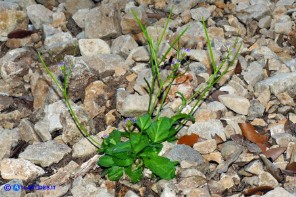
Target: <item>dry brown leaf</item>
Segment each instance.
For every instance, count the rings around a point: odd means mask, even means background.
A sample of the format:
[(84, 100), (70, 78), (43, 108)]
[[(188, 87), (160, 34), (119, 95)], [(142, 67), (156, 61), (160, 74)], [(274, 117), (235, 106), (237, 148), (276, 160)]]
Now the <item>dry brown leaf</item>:
[(273, 148), (268, 150), (262, 153), (268, 158), (269, 158), (273, 159), (271, 160), (274, 161), (282, 154), (286, 151), (286, 148), (284, 147), (280, 147), (276, 148)]
[(296, 173), (296, 162), (294, 162), (287, 164), (285, 171), (286, 170), (288, 170), (293, 172)]
[(264, 144), (268, 141), (269, 137), (265, 135), (262, 135), (256, 132), (254, 128), (251, 124), (247, 123), (239, 123), (239, 125), (242, 131), (242, 135), (250, 141), (257, 144), (259, 147), (260, 145), (258, 144)]
[(268, 192), (269, 191), (273, 190), (275, 188), (268, 186), (259, 186), (257, 187), (248, 189), (242, 193), (246, 196), (257, 195), (258, 193), (262, 193), (263, 194)]
[(242, 67), (239, 61), (238, 61), (236, 66), (234, 70), (234, 73), (237, 74), (241, 74), (242, 70)]
[(197, 141), (198, 143), (199, 137), (199, 136), (193, 133), (189, 135), (185, 135), (178, 139), (177, 145), (178, 144), (183, 144), (193, 147), (193, 146)]

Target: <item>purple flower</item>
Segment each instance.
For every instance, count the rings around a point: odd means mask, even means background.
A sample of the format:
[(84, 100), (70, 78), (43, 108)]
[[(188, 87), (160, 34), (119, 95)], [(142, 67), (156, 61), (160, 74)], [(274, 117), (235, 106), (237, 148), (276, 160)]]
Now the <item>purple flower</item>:
[(136, 122), (136, 118), (133, 118), (129, 117), (124, 120), (124, 124), (127, 124), (129, 122), (135, 123)]
[(174, 65), (180, 62), (177, 58), (176, 60), (173, 60), (171, 64)]
[(59, 67), (61, 67), (65, 65), (65, 63), (64, 62), (60, 62), (56, 65)]
[(190, 49), (188, 48), (181, 48), (182, 51), (186, 52), (190, 52)]

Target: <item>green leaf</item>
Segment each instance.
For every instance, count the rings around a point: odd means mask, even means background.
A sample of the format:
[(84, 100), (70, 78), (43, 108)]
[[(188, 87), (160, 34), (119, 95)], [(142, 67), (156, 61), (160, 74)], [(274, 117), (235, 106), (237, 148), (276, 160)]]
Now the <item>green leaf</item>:
[(109, 180), (114, 181), (116, 181), (120, 179), (123, 175), (124, 169), (123, 167), (116, 166), (112, 166), (108, 171), (108, 175), (107, 175), (109, 179)]
[(125, 168), (125, 170), (126, 175), (127, 175), (132, 183), (136, 183), (140, 181), (141, 180), (143, 176), (142, 171), (143, 173), (143, 167), (142, 165), (135, 167), (133, 167), (132, 165)]
[(105, 167), (110, 167), (114, 165), (114, 162), (112, 157), (110, 156), (103, 156), (99, 158), (98, 165)]
[(104, 147), (109, 146), (115, 145), (120, 142), (121, 136), (121, 132), (118, 130), (113, 130), (109, 135), (108, 137), (104, 139), (103, 143)]
[(145, 135), (143, 135), (139, 133), (130, 133), (130, 140), (131, 146), (133, 150), (134, 153), (136, 154), (143, 150), (145, 147), (149, 145), (149, 140), (147, 136)]
[(150, 145), (146, 147), (140, 155), (140, 157), (146, 157), (151, 155), (155, 155), (157, 156), (161, 150), (162, 150), (163, 146), (162, 144), (150, 144)]
[(151, 155), (147, 157), (143, 157), (144, 165), (148, 168), (155, 174), (161, 178), (167, 180), (169, 180), (175, 177), (175, 163), (170, 161), (169, 159), (164, 157), (158, 156), (151, 154), (153, 155)]
[(117, 158), (113, 158), (114, 163), (119, 166), (124, 167), (128, 166), (132, 164), (133, 164), (134, 160), (135, 159), (130, 158), (122, 159)]
[(168, 136), (169, 138), (169, 131), (172, 126), (173, 122), (173, 120), (167, 117), (161, 117), (148, 128), (147, 131), (146, 131), (150, 138), (153, 142), (160, 142), (164, 141)]
[(142, 131), (146, 130), (152, 123), (152, 120), (149, 114), (146, 114), (141, 116), (137, 119), (136, 123), (137, 125), (140, 129)]
[(108, 155), (123, 159), (125, 159), (129, 158), (132, 151), (131, 146), (129, 141), (125, 141), (127, 142), (120, 142), (115, 145), (105, 149), (105, 153)]

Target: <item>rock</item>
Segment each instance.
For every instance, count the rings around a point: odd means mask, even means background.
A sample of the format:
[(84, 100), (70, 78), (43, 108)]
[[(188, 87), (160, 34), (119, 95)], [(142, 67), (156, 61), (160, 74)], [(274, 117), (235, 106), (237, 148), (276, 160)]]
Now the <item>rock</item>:
[(246, 31), (247, 31), (244, 25), (242, 23), (241, 24), (237, 18), (231, 15), (230, 15), (228, 19), (229, 24), (233, 27), (234, 27), (238, 30), (237, 33), (237, 34), (241, 36), (245, 36), (246, 35)]
[[(204, 65), (209, 69), (211, 69), (211, 61), (207, 50), (190, 50), (190, 52), (188, 52), (188, 56), (193, 60), (198, 61)], [(217, 62), (218, 62), (220, 58), (221, 53), (219, 51), (213, 50), (214, 55), (216, 63)]]
[(12, 48), (12, 49), (16, 48), (33, 46), (33, 42), (31, 36), (28, 36), (24, 38), (9, 38), (6, 43), (6, 45), (8, 48)]
[[(72, 157), (75, 158), (86, 158), (92, 156), (96, 153), (97, 149), (93, 144), (91, 144), (87, 138), (83, 138), (78, 141), (78, 142), (73, 145)], [(97, 138), (93, 136), (91, 136), (99, 142), (100, 140)]]
[(267, 89), (268, 89), (275, 95), (286, 91), (296, 86), (296, 72), (292, 72), (290, 73), (279, 73), (262, 81), (258, 82), (255, 86), (255, 92), (261, 92)]
[(25, 141), (31, 144), (35, 142), (39, 142), (40, 141), (34, 130), (33, 125), (28, 119), (22, 119), (20, 122), (19, 127), (19, 131), (20, 139)]
[(40, 196), (48, 197), (57, 196), (62, 196), (66, 194), (71, 187), (71, 183), (70, 185), (71, 180), (71, 176), (76, 173), (79, 169), (79, 165), (73, 161), (70, 161), (66, 166), (59, 169), (58, 170), (57, 172), (49, 177), (42, 177), (40, 182), (38, 183), (41, 185), (52, 185), (56, 186), (54, 190), (40, 190), (36, 191), (37, 195)]
[(263, 173), (259, 174), (259, 186), (270, 186), (275, 188), (276, 187), (280, 184), (278, 182), (270, 173), (266, 172), (261, 172)]
[(128, 10), (126, 14), (122, 17), (120, 24), (121, 25), (122, 33), (125, 34), (133, 33), (133, 34), (141, 32), (141, 29), (137, 22), (132, 13), (132, 9), (136, 14), (137, 16), (144, 26), (147, 25), (148, 25), (148, 18), (146, 14), (145, 9), (142, 7), (133, 7), (133, 8)]
[(71, 147), (70, 149), (67, 145), (58, 143), (53, 140), (49, 140), (51, 141), (37, 143), (35, 144), (29, 145), (23, 152), (19, 154), (19, 158), (22, 158), (31, 161), (32, 163), (41, 165), (43, 167), (47, 167), (53, 164), (53, 163), (57, 163), (67, 154), (71, 152)]
[(199, 153), (189, 146), (185, 145), (176, 145), (171, 148), (171, 149), (167, 151), (164, 155), (172, 161), (180, 161), (178, 162), (184, 161), (193, 162), (197, 164), (197, 169), (201, 171), (202, 172), (206, 172), (204, 171), (208, 168), (208, 164), (201, 155), (200, 153)]
[(30, 82), (32, 95), (34, 99), (33, 108), (36, 110), (42, 108), (44, 105), (44, 103), (48, 95), (48, 90), (49, 92), (50, 87), (48, 83), (43, 77), (36, 73), (34, 73), (31, 77), (31, 78)]
[(44, 6), (40, 4), (33, 4), (35, 5), (31, 5), (26, 8), (27, 14), (30, 20), (36, 29), (41, 29), (42, 25), (45, 24), (50, 24), (52, 21), (52, 17), (53, 13), (52, 11), (48, 9)]
[(223, 159), (221, 153), (219, 152), (214, 152), (204, 155), (203, 156), (205, 160), (209, 162), (212, 161), (213, 161), (219, 164), (221, 163)]
[(90, 196), (97, 196), (112, 197), (113, 195), (112, 196), (109, 192), (108, 194), (107, 188), (97, 187), (94, 181), (95, 180), (88, 180), (86, 176), (83, 180), (82, 176), (80, 176), (74, 180), (71, 191), (73, 197)]
[(220, 102), (222, 103), (228, 108), (239, 114), (246, 115), (247, 115), (250, 107), (250, 103), (249, 100), (243, 97), (235, 95), (220, 95), (219, 98)]
[(259, 20), (258, 26), (261, 28), (269, 28), (271, 24), (271, 16), (265, 16), (265, 17)]
[(208, 183), (208, 187), (210, 192), (212, 195), (213, 196), (214, 194), (218, 194), (216, 195), (219, 196), (223, 194), (221, 193), (225, 190), (224, 189), (221, 183), (217, 181), (213, 180), (210, 180)]
[(42, 141), (47, 141), (51, 139), (51, 133), (55, 131), (59, 130), (63, 128), (61, 123), (60, 120), (60, 115), (65, 111), (67, 111), (67, 107), (66, 107), (64, 102), (60, 100), (54, 103), (45, 106), (44, 111), (45, 115), (43, 119), (37, 122), (34, 126), (34, 128), (38, 136), (40, 137)]
[(77, 45), (77, 39), (72, 37), (71, 33), (69, 32), (62, 32), (49, 36), (46, 37), (44, 43), (44, 48), (52, 53), (54, 54), (52, 55), (57, 55), (61, 57), (65, 55), (65, 52), (67, 55), (67, 52), (71, 54), (72, 55), (74, 49)]
[(96, 77), (94, 72), (92, 68), (84, 61), (83, 62), (83, 58), (76, 58), (72, 56), (67, 56), (64, 58), (66, 67), (69, 69), (69, 65), (73, 66), (72, 67), (71, 78), (70, 76), (68, 88), (69, 96), (69, 97), (75, 100), (83, 99), (85, 95), (85, 88), (92, 82), (96, 80)]
[[(205, 38), (204, 35), (204, 31), (203, 26), (201, 22), (191, 22), (187, 24), (180, 27), (170, 40), (170, 44), (172, 44), (175, 39), (189, 26), (189, 27), (187, 30), (180, 39), (179, 42), (180, 46), (187, 48), (193, 49), (200, 48), (199, 45), (204, 42)], [(196, 54), (198, 55), (197, 51)]]
[(97, 116), (98, 114), (103, 113), (104, 113), (105, 109), (105, 107), (100, 100), (101, 99), (106, 99), (106, 85), (101, 81), (94, 81), (86, 87), (85, 92), (85, 96), (83, 105), (84, 109), (88, 112), (91, 118), (93, 118)]
[(224, 190), (232, 188), (235, 184), (233, 178), (231, 176), (224, 174), (223, 175), (222, 173), (221, 178), (219, 182), (222, 186)]
[(52, 21), (51, 25), (56, 28), (61, 27), (65, 27), (67, 23), (65, 14), (62, 12), (54, 12), (52, 18), (53, 18)]
[(78, 61), (83, 60), (86, 64), (86, 65), (92, 69), (97, 73), (94, 74), (103, 76), (105, 75), (109, 76), (113, 74), (115, 72), (116, 68), (122, 68), (126, 71), (128, 67), (125, 63), (123, 58), (118, 55), (112, 54), (98, 54), (98, 55), (90, 57), (86, 57), (84, 56), (76, 58)]
[(124, 196), (125, 197), (139, 197), (136, 193), (131, 190), (130, 190), (127, 192), (126, 193)]
[(261, 196), (264, 197), (277, 197), (279, 196), (292, 197), (295, 195), (293, 194), (292, 194), (285, 190), (284, 188), (280, 187), (276, 187), (276, 188), (268, 192), (264, 195)]
[(225, 135), (223, 126), (220, 120), (216, 120), (214, 119), (212, 120), (211, 120), (203, 122), (198, 122), (193, 124), (189, 126), (187, 134), (188, 133), (194, 133), (198, 135), (203, 138), (208, 139), (212, 139), (212, 137), (216, 134), (222, 138), (224, 140), (226, 140), (226, 136)]
[(91, 9), (86, 8), (84, 9), (80, 9), (76, 11), (78, 12), (74, 12), (76, 13), (72, 15), (72, 17), (75, 22), (80, 28), (84, 28), (85, 26), (85, 19), (87, 15), (90, 10)]
[[(128, 117), (134, 117), (142, 115), (146, 113), (147, 112), (147, 108), (149, 104), (149, 96), (147, 95), (140, 96), (142, 95), (128, 94), (125, 98), (118, 98), (119, 97), (120, 97), (120, 94), (117, 94), (117, 102), (116, 104), (118, 112), (123, 116)], [(123, 100), (122, 101), (122, 102), (119, 101)]]
[(0, 162), (3, 158), (7, 158), (10, 157), (11, 151), (11, 149), (15, 147), (17, 144), (20, 137), (19, 136), (19, 129), (15, 128), (16, 129), (4, 129), (0, 127), (0, 150), (1, 148), (0, 157)]
[[(294, 59), (292, 59), (286, 62), (286, 64), (290, 69), (293, 73), (294, 72), (296, 71), (296, 58)], [(295, 42), (295, 47), (296, 45), (296, 40)], [(296, 30), (295, 33), (296, 35)]]
[(237, 15), (237, 16), (240, 20), (241, 21), (246, 24), (247, 20), (250, 19), (254, 19), (259, 20), (264, 17), (270, 15), (271, 15), (271, 10), (268, 5), (267, 3), (259, 2), (257, 3), (252, 4), (254, 5), (248, 5), (245, 7), (241, 9), (237, 5), (236, 10), (240, 12)]
[(294, 2), (295, 4), (295, 0), (279, 0), (276, 4), (276, 6), (287, 6), (285, 5), (291, 6)]
[(280, 103), (284, 105), (295, 106), (295, 103), (293, 99), (287, 92), (282, 92), (284, 93), (277, 94), (276, 96), (280, 102)]
[(285, 21), (287, 22), (283, 22), (275, 23), (274, 29), (276, 33), (280, 34), (284, 34), (287, 35), (292, 31), (293, 23), (292, 21)]
[(265, 108), (259, 101), (254, 99), (255, 100), (251, 100), (250, 102), (250, 106), (248, 114), (248, 118), (250, 119), (259, 118), (257, 117), (262, 117), (265, 110)]
[(261, 161), (257, 160), (253, 161), (244, 167), (245, 171), (246, 171), (253, 174), (258, 175), (259, 175), (264, 172), (263, 165)]
[(25, 27), (26, 26), (28, 22), (26, 19), (26, 13), (22, 11), (18, 10), (10, 9), (5, 9), (1, 10), (0, 8), (0, 16), (1, 20), (0, 25), (0, 41), (5, 41), (8, 39), (7, 36), (10, 32), (16, 29)]
[(94, 56), (98, 54), (110, 54), (111, 52), (109, 45), (103, 40), (99, 39), (80, 39), (78, 43), (79, 43), (79, 48), (82, 56)]
[(203, 64), (199, 62), (193, 62), (189, 64), (189, 68), (191, 72), (192, 71), (193, 73), (197, 75), (201, 73), (207, 73), (207, 67)]
[(77, 172), (79, 171), (80, 167), (76, 162), (72, 161), (70, 161), (66, 166), (62, 167), (55, 172), (54, 174), (49, 177), (44, 177), (40, 178), (40, 184), (43, 185), (52, 185), (61, 186), (70, 182), (71, 181), (71, 177)]
[(168, 11), (173, 7), (172, 13), (175, 15), (177, 15), (185, 11), (186, 10), (190, 9), (196, 5), (201, 2), (205, 2), (202, 0), (190, 0), (183, 2), (173, 0), (169, 0), (169, 2), (167, 6), (166, 7), (166, 11)]
[(204, 188), (195, 188), (191, 189), (191, 190), (187, 196), (188, 197), (195, 197), (199, 196), (204, 197), (211, 197), (211, 195), (210, 195), (208, 190)]
[(191, 189), (196, 188), (206, 183), (206, 179), (200, 176), (190, 176), (192, 177), (185, 178), (179, 182), (177, 186), (179, 190), (183, 192), (184, 193), (189, 193)]
[(120, 26), (118, 13), (116, 11), (112, 5), (104, 4), (101, 5), (101, 6), (91, 9), (87, 15), (85, 21), (85, 37), (90, 39), (95, 38), (107, 39), (111, 38), (115, 38), (120, 35), (121, 30)]
[(59, 4), (58, 0), (36, 0), (37, 2), (38, 3), (43, 5), (49, 9), (53, 9), (52, 8), (57, 6)]
[(30, 181), (34, 180), (38, 177), (46, 173), (45, 172), (42, 168), (41, 168), (35, 165), (31, 162), (24, 159), (3, 159), (0, 164), (0, 169), (2, 178), (10, 180), (13, 179), (20, 179), (24, 181)]
[(139, 47), (138, 47), (132, 50), (129, 55), (128, 59), (131, 59), (137, 62), (148, 62), (150, 58), (149, 54), (149, 50), (148, 50), (147, 46), (141, 46)]
[(128, 56), (132, 50), (138, 47), (138, 45), (135, 40), (134, 40), (132, 36), (128, 35), (122, 35), (113, 40), (111, 48), (111, 53), (114, 54), (120, 55), (124, 58), (127, 58)]
[[(81, 132), (78, 128), (72, 117), (68, 111), (64, 111), (60, 116), (60, 121), (63, 126), (62, 141), (66, 143), (72, 145), (79, 141), (83, 136)], [(93, 120), (89, 117), (88, 113), (80, 106), (77, 105), (73, 103), (71, 103), (73, 111), (76, 115), (79, 121), (85, 128), (88, 132), (89, 134), (93, 134), (95, 132), (94, 128), (94, 124)]]
[(12, 0), (11, 2), (3, 1), (5, 2), (1, 1), (0, 4), (0, 11), (5, 10), (18, 10), (20, 8), (17, 2), (13, 2)]
[(191, 9), (190, 12), (193, 19), (198, 21), (202, 21), (202, 17), (204, 20), (205, 21), (210, 17), (211, 13), (209, 10), (203, 7), (198, 7), (200, 8)]
[(200, 142), (195, 143), (193, 147), (195, 150), (202, 154), (207, 154), (213, 152), (217, 147), (216, 141), (215, 139), (212, 139), (208, 140)]
[(257, 62), (253, 62), (249, 64), (251, 65), (247, 68), (247, 71), (242, 73), (244, 79), (248, 84), (253, 85), (260, 81), (264, 79), (263, 66)]
[(95, 6), (95, 4), (90, 0), (86, 0), (82, 1), (78, 0), (66, 0), (65, 3), (65, 7), (68, 12), (72, 14), (73, 14), (79, 10), (82, 9), (91, 8)]
[(17, 184), (18, 185), (23, 185), (23, 184), (22, 180), (16, 179), (14, 180), (12, 180), (0, 186), (0, 196), (7, 197), (22, 197), (24, 194), (23, 190), (21, 190), (21, 189), (17, 191), (13, 190), (13, 188), (12, 187)]

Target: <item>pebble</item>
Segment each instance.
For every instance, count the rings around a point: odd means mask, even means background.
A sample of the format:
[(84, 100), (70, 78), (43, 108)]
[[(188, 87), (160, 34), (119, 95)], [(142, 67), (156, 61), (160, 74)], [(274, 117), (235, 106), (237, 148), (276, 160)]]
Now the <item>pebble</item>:
[(193, 148), (197, 151), (202, 154), (207, 154), (213, 152), (217, 147), (216, 140), (212, 139), (208, 140), (202, 142), (198, 142), (194, 144)]
[(185, 145), (176, 145), (166, 152), (164, 156), (168, 157), (170, 160), (175, 161), (180, 161), (178, 162), (184, 161), (193, 162), (197, 163), (198, 167), (197, 168), (202, 172), (207, 168), (208, 164), (201, 155), (200, 153), (199, 153), (189, 146)]
[(220, 95), (219, 98), (220, 102), (222, 103), (228, 108), (239, 114), (246, 115), (248, 114), (249, 109), (251, 105), (249, 100), (243, 97), (235, 95)]
[(276, 187), (276, 188), (268, 192), (264, 195), (261, 196), (264, 197), (277, 197), (279, 196), (292, 197), (296, 195), (290, 193), (283, 188), (281, 187)]
[(120, 23), (118, 15), (116, 11), (112, 5), (110, 4), (102, 4), (101, 6), (91, 9), (86, 16), (85, 21), (85, 37), (91, 39), (99, 38), (102, 39), (114, 38), (120, 35), (121, 30), (120, 29)]
[(263, 165), (261, 161), (257, 160), (250, 162), (249, 164), (244, 167), (245, 171), (246, 171), (253, 174), (258, 175), (259, 175), (264, 172)]
[(216, 134), (222, 138), (224, 140), (226, 140), (226, 136), (225, 135), (223, 126), (220, 120), (212, 119), (212, 120), (201, 122), (197, 122), (189, 126), (188, 131), (189, 135), (190, 133), (194, 133), (198, 135), (203, 138), (208, 139), (212, 139), (212, 137)]
[(27, 14), (30, 20), (34, 26), (34, 28), (39, 29), (41, 28), (43, 24), (49, 24), (52, 22), (52, 18), (53, 12), (47, 8), (40, 4), (35, 4), (28, 6), (26, 9)]
[(80, 39), (78, 43), (79, 44), (79, 48), (82, 56), (94, 56), (98, 54), (110, 54), (111, 52), (111, 50), (109, 46), (104, 40), (100, 39)]
[(0, 163), (0, 167), (1, 177), (4, 179), (12, 180), (13, 179), (20, 179), (27, 182), (28, 181), (32, 181), (36, 179), (37, 177), (41, 176), (46, 173), (45, 172), (41, 167), (35, 165), (31, 162), (24, 159), (3, 159)]
[(270, 186), (274, 188), (278, 186), (279, 184), (278, 182), (270, 173), (266, 172), (261, 172), (263, 173), (259, 174), (259, 186)]
[(190, 11), (192, 19), (196, 20), (197, 21), (202, 21), (202, 17), (205, 22), (208, 18), (209, 18), (211, 14), (209, 10), (203, 7), (198, 7), (200, 8), (191, 9)]
[(113, 54), (121, 55), (123, 58), (127, 58), (130, 53), (133, 49), (137, 48), (138, 46), (137, 42), (134, 40), (132, 36), (128, 35), (121, 35), (112, 41), (111, 52)]
[(53, 164), (53, 163), (57, 163), (67, 154), (71, 152), (71, 147), (70, 149), (67, 145), (58, 143), (52, 140), (46, 142), (42, 142), (30, 145), (19, 155), (19, 158), (25, 159), (31, 161), (32, 163), (41, 165), (43, 167), (47, 167)]
[(10, 157), (11, 151), (11, 149), (17, 145), (20, 137), (19, 136), (19, 130), (18, 128), (10, 129), (3, 129), (1, 126), (0, 128), (0, 150), (1, 148), (0, 157), (0, 162), (3, 158), (7, 158)]
[(269, 88), (272, 94), (273, 93), (275, 95), (286, 91), (296, 86), (296, 72), (293, 72), (289, 73), (279, 73), (262, 81), (258, 82), (255, 86), (255, 92), (261, 92)]

